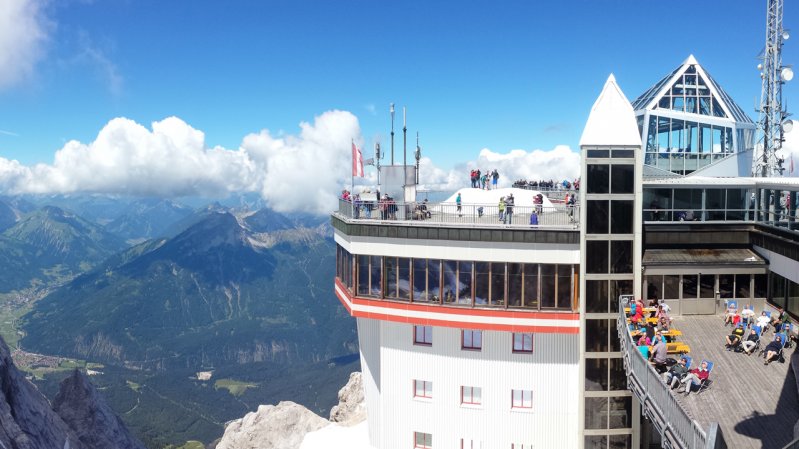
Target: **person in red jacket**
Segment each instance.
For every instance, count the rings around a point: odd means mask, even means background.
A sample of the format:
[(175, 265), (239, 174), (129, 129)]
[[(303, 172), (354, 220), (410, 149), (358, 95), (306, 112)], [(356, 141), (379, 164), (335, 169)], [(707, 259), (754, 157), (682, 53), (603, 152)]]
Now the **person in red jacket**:
[(694, 385), (698, 386), (701, 385), (701, 382), (709, 378), (709, 373), (707, 361), (702, 361), (700, 368), (696, 368), (691, 370), (680, 382), (685, 385), (684, 393), (687, 395), (690, 393), (691, 389)]

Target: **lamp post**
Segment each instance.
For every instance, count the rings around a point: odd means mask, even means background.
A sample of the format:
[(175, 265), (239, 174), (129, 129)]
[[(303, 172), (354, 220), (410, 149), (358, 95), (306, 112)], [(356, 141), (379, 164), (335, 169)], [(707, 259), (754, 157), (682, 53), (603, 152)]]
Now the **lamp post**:
[(394, 116), (395, 112), (394, 103), (390, 104), (391, 126), (391, 164), (393, 167), (394, 163)]

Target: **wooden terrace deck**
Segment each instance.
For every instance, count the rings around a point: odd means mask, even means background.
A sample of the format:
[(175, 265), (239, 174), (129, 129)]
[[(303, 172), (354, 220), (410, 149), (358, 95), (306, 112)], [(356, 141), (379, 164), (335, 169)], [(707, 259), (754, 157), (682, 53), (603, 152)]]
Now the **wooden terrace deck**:
[[(690, 415), (705, 428), (714, 420), (719, 423), (728, 447), (738, 449), (780, 449), (794, 439), (794, 428), (799, 418), (799, 404), (796, 378), (790, 366), (792, 357), (799, 357), (799, 353), (794, 354), (795, 347), (785, 350), (786, 363), (773, 362), (767, 366), (763, 365), (764, 359), (757, 356), (757, 351), (750, 356), (725, 350), (723, 337), (731, 332), (731, 328), (723, 326), (722, 316), (682, 316), (674, 318), (674, 326), (684, 331), (680, 340), (690, 345), (694, 366), (698, 366), (703, 358), (715, 362), (711, 375), (712, 385), (700, 394), (692, 393), (687, 397), (677, 390), (673, 391)], [(774, 337), (773, 329), (766, 333), (761, 348)]]

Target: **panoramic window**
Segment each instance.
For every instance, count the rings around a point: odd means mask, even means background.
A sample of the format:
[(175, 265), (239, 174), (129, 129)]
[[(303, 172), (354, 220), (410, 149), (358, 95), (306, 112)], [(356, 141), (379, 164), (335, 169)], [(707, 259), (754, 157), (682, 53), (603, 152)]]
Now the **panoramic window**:
[(512, 392), (512, 408), (531, 409), (532, 407), (532, 390), (518, 390), (514, 389)]
[(462, 349), (475, 350), (480, 350), (482, 347), (482, 330), (462, 330)]
[(432, 326), (422, 326), (416, 325), (413, 326), (414, 332), (414, 344), (421, 345), (432, 345)]
[(432, 382), (425, 381), (421, 380), (414, 380), (414, 397), (421, 398), (432, 398)]
[(513, 353), (533, 353), (533, 335), (530, 333), (513, 333)]
[(476, 405), (481, 405), (481, 387), (461, 386), (461, 404)]

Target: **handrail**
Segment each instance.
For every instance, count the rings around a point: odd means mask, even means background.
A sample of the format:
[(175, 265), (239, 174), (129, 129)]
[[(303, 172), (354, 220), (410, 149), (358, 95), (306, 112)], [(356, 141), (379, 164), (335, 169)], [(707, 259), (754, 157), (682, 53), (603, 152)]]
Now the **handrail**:
[[(449, 225), (466, 225), (478, 227), (550, 228), (567, 229), (572, 230), (579, 229), (579, 205), (558, 205), (546, 207), (542, 205), (513, 205), (512, 214), (508, 214), (509, 207), (505, 206), (502, 216), (498, 203), (486, 204), (469, 203), (459, 206), (455, 203), (442, 202), (438, 203), (379, 201), (352, 201), (340, 199), (336, 213), (342, 218), (382, 224), (401, 222), (405, 224), (432, 225), (444, 224)], [(536, 224), (531, 224), (531, 215), (536, 212)]]
[(714, 436), (710, 440), (708, 435), (698, 422), (690, 418), (669, 388), (654, 368), (643, 356), (634, 344), (628, 328), (624, 302), (619, 300), (619, 308), (618, 329), (628, 382), (628, 387), (642, 404), (643, 411), (650, 419), (657, 431), (662, 435), (664, 447), (684, 449), (700, 449), (722, 447), (726, 447), (720, 430), (710, 434)]

